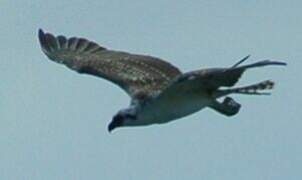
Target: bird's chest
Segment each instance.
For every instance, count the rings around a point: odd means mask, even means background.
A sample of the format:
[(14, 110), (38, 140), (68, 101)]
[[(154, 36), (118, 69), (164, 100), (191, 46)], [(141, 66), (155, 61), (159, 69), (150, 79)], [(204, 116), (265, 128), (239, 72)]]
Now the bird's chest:
[(196, 112), (209, 105), (210, 101), (209, 97), (208, 96), (204, 94), (191, 93), (189, 94), (171, 94), (157, 98), (156, 98), (149, 103), (144, 106), (140, 114), (142, 119), (146, 122), (146, 124), (150, 123), (155, 123), (159, 124), (168, 122), (188, 115)]

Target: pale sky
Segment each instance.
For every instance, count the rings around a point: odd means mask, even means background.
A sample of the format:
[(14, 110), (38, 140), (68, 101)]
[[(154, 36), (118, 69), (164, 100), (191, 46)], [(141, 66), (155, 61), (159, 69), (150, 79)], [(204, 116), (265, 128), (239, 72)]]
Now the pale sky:
[[(302, 123), (301, 72), (298, 68), (302, 67), (302, 1), (295, 0), (289, 1), (274, 0), (260, 1), (241, 1), (237, 0), (221, 1), (216, 0), (206, 1), (155, 0), (149, 1), (142, 0), (122, 1), (113, 0), (91, 1), (68, 0), (54, 1), (21, 1), (1, 0), (0, 5), (0, 57), (0, 179), (11, 180), (67, 180), (105, 179), (112, 180), (198, 179), (215, 180), (301, 180), (302, 149), (301, 138)], [(161, 57), (185, 71), (209, 67), (231, 66), (237, 61), (248, 54), (252, 55), (248, 62), (266, 59), (282, 60), (288, 63), (287, 68), (269, 67), (251, 70), (244, 74), (238, 85), (246, 85), (271, 78), (277, 83), (272, 96), (262, 97), (237, 95), (231, 96), (243, 106), (239, 114), (230, 118), (207, 109), (168, 124), (136, 128), (119, 128), (110, 135), (107, 131), (107, 126), (114, 114), (120, 109), (129, 105), (129, 98), (123, 91), (109, 82), (92, 76), (78, 74), (58, 64), (49, 61), (41, 51), (37, 39), (38, 27), (56, 34), (83, 37), (93, 40), (108, 48)]]

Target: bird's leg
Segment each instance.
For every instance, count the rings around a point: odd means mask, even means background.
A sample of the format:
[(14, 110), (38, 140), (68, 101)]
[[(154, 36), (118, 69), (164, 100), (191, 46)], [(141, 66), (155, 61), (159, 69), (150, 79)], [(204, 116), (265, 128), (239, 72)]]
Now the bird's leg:
[(231, 98), (230, 97), (226, 97), (222, 103), (217, 101), (218, 100), (213, 101), (213, 102), (210, 107), (218, 112), (227, 116), (232, 116), (238, 113), (240, 109), (241, 105)]

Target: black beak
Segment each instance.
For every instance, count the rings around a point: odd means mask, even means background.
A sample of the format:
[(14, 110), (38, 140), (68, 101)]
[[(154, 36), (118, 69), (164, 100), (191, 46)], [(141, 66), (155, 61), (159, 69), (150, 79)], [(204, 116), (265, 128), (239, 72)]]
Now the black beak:
[(118, 127), (122, 126), (122, 121), (123, 117), (119, 115), (116, 115), (108, 126), (108, 129), (109, 133), (113, 131), (111, 130), (113, 130)]
[(111, 133), (111, 131), (115, 129), (116, 128), (116, 124), (115, 126), (114, 121), (112, 121), (108, 126), (108, 132)]

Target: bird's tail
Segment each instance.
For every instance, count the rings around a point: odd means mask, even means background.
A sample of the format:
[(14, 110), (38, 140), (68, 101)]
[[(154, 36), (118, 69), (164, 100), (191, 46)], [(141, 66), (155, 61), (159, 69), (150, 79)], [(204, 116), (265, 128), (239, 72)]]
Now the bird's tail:
[(253, 84), (252, 85), (235, 88), (233, 88), (222, 90), (217, 91), (217, 92), (214, 96), (218, 98), (226, 95), (236, 93), (234, 94), (239, 94), (256, 95), (270, 95), (270, 93), (266, 92), (260, 92), (258, 91), (273, 89), (275, 83), (274, 82), (270, 80), (266, 80), (259, 83)]

